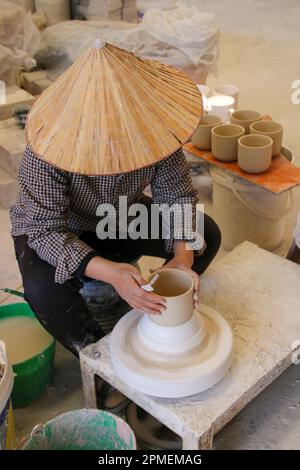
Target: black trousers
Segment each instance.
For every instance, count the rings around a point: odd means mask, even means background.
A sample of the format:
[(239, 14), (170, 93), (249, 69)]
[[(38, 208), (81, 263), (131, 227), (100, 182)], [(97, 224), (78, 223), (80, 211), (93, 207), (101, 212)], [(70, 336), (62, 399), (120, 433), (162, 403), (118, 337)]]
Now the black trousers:
[[(74, 354), (78, 356), (80, 349), (98, 340), (103, 336), (103, 332), (99, 325), (92, 315), (80, 293), (83, 283), (79, 278), (73, 278), (62, 284), (54, 283), (55, 268), (37, 256), (36, 252), (29, 248), (26, 235), (14, 237), (16, 255), (23, 281), (25, 299), (29, 304), (38, 319), (48, 332)], [(80, 238), (86, 242), (104, 258), (122, 262), (128, 262), (133, 261), (144, 255), (170, 259), (170, 254), (165, 251), (163, 240), (147, 240), (143, 239), (137, 240), (99, 240), (94, 233), (84, 232)], [(211, 218), (205, 215), (204, 223), (205, 231), (204, 236), (207, 246), (202, 256), (196, 257), (192, 269), (199, 274), (203, 273), (215, 256), (220, 246), (221, 236), (218, 226)]]

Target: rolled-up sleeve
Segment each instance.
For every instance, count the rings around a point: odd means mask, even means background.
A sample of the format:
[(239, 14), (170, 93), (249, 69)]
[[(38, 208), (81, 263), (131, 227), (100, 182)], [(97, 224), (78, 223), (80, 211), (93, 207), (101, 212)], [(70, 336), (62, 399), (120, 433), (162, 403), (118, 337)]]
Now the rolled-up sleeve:
[(171, 211), (169, 237), (165, 239), (165, 247), (168, 252), (173, 251), (174, 240), (184, 240), (188, 242), (193, 250), (200, 253), (205, 249), (206, 245), (203, 238), (197, 229), (196, 207), (197, 201), (197, 191), (193, 186), (187, 162), (182, 150), (180, 149), (169, 157), (163, 160), (157, 165), (155, 176), (151, 183), (152, 194), (154, 203), (161, 205), (165, 204), (173, 210), (177, 205), (177, 210)]
[(67, 220), (69, 207), (68, 182), (68, 173), (55, 168), (35, 156), (30, 150), (26, 149), (25, 153), (20, 166), (19, 178), (26, 209), (26, 233), (29, 247), (36, 251), (39, 257), (55, 267), (55, 282), (64, 283), (73, 276), (85, 259), (93, 253), (93, 249), (79, 239), (78, 235), (68, 229)]

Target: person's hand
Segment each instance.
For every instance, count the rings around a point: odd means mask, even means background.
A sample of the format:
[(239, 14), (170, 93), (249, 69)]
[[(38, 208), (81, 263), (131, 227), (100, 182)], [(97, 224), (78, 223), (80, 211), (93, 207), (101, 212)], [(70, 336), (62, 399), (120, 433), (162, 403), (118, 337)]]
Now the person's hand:
[(151, 270), (152, 273), (159, 272), (160, 269), (169, 268), (173, 268), (180, 269), (186, 272), (193, 278), (194, 284), (194, 306), (197, 307), (200, 299), (200, 282), (199, 275), (191, 269), (192, 264), (191, 257), (189, 252), (184, 253), (176, 255), (168, 262), (161, 267), (155, 270)]
[(113, 286), (121, 297), (133, 308), (144, 313), (157, 315), (162, 313), (165, 308), (165, 299), (162, 297), (152, 292), (145, 292), (140, 286), (147, 283), (142, 277), (138, 269), (130, 264), (120, 263), (112, 263), (116, 266), (110, 267), (109, 281)]

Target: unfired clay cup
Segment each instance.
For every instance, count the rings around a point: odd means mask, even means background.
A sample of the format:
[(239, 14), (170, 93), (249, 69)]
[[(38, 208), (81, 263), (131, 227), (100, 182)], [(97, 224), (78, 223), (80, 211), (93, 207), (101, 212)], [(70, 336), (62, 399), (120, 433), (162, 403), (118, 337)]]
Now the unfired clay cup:
[(268, 136), (263, 135), (259, 134), (249, 134), (251, 135), (246, 135), (240, 138), (238, 142), (238, 165), (243, 171), (254, 174), (258, 174), (264, 172), (270, 167), (272, 159), (272, 153), (273, 143), (272, 139)]
[(211, 132), (212, 128), (223, 123), (219, 116), (214, 115), (204, 114), (201, 119), (199, 126), (195, 132), (192, 138), (192, 144), (196, 147), (203, 150), (211, 150)]
[(229, 85), (219, 85), (213, 88), (212, 91), (212, 95), (214, 96), (221, 95), (225, 95), (233, 97), (235, 99), (234, 108), (236, 109), (238, 104), (239, 92), (239, 88), (235, 85), (227, 84)]
[(237, 161), (237, 153), (238, 139), (245, 133), (245, 129), (242, 126), (229, 124), (226, 124), (217, 126), (212, 129), (212, 153), (215, 158), (222, 161), (227, 162)]
[(173, 268), (167, 268), (159, 271), (159, 279), (153, 284), (154, 292), (166, 299), (166, 310), (160, 315), (149, 315), (150, 319), (155, 323), (165, 326), (178, 326), (190, 320), (193, 314), (194, 307), (193, 304), (194, 282), (191, 276), (185, 272), (181, 270)]
[(248, 134), (250, 130), (250, 124), (257, 121), (261, 120), (263, 118), (262, 114), (256, 111), (244, 110), (238, 110), (240, 111), (235, 111), (231, 116), (231, 123), (243, 126), (245, 129), (245, 133)]
[(231, 114), (235, 111), (235, 100), (232, 96), (222, 95), (215, 95), (208, 98), (205, 104), (205, 109), (209, 115), (210, 114), (219, 116), (221, 120), (225, 123), (229, 123)]
[(252, 123), (250, 126), (250, 134), (261, 134), (269, 136), (273, 140), (273, 144), (272, 157), (273, 157), (279, 154), (281, 150), (282, 144), (283, 132), (283, 128), (281, 124), (273, 121), (262, 120)]

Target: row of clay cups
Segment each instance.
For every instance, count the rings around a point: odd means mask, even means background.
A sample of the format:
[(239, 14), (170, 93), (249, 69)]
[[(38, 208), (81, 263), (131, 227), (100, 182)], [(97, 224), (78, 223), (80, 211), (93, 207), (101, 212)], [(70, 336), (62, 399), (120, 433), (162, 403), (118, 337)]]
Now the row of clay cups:
[(235, 124), (224, 124), (216, 126), (212, 130), (212, 152), (215, 158), (224, 162), (232, 162), (237, 160), (239, 166), (243, 171), (254, 174), (262, 173), (270, 167), (272, 159), (273, 140), (268, 136), (260, 134), (245, 134), (245, 127)]
[[(272, 138), (273, 142), (272, 156), (275, 156), (279, 154), (282, 146), (283, 128), (281, 124), (277, 122), (269, 120), (263, 120), (263, 115), (255, 111), (237, 111), (231, 114), (231, 124), (241, 125), (245, 130), (245, 134), (252, 133), (266, 135)], [(204, 114), (202, 117), (198, 128), (194, 134), (192, 141), (193, 145), (202, 150), (211, 150), (211, 132), (212, 128), (223, 123), (222, 119), (219, 116), (211, 114)]]
[(281, 124), (277, 122), (269, 120), (264, 120), (262, 114), (256, 111), (237, 111), (232, 114), (231, 119), (231, 124), (235, 124), (240, 125), (245, 128), (245, 134), (259, 134), (267, 136), (271, 138), (273, 142), (272, 157), (273, 157), (279, 154), (282, 146), (283, 132), (283, 128)]

